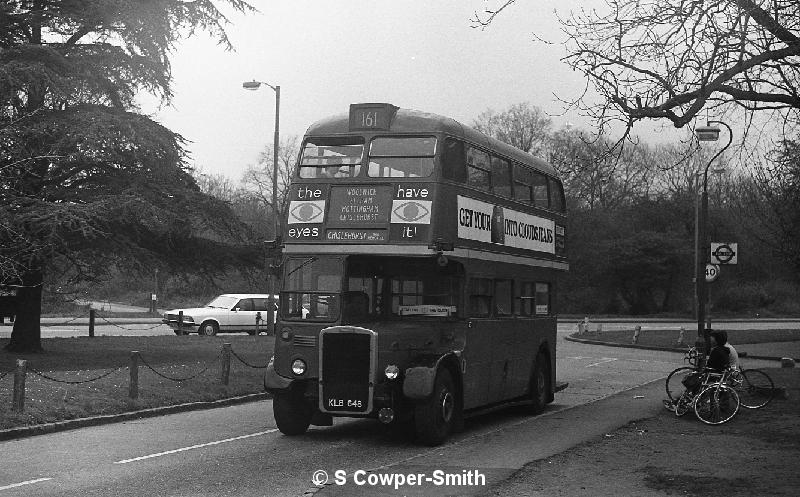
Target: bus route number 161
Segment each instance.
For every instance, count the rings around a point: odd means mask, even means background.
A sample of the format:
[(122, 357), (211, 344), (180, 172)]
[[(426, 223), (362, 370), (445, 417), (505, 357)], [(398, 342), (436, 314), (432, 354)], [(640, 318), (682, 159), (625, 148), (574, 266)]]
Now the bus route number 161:
[(368, 128), (376, 127), (378, 124), (378, 111), (365, 111), (361, 113), (361, 126)]

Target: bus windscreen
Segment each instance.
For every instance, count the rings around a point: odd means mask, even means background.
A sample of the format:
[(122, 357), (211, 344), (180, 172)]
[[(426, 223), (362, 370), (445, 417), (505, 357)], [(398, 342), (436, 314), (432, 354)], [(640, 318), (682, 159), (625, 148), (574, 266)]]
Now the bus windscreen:
[(359, 175), (364, 149), (364, 137), (346, 137), (344, 138), (315, 138), (307, 140), (304, 145), (300, 165), (299, 174), (301, 178), (330, 178), (353, 177)]
[(377, 137), (370, 142), (368, 176), (373, 177), (429, 177), (434, 172), (434, 159), (437, 141), (435, 137)]

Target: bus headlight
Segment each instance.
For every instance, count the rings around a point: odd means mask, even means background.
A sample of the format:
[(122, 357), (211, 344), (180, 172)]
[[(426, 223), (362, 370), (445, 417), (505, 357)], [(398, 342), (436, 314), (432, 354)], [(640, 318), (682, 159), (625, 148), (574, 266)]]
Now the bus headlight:
[(303, 375), (306, 371), (307, 366), (305, 362), (301, 359), (295, 359), (292, 364), (292, 370), (295, 375)]
[(394, 365), (388, 365), (385, 369), (384, 373), (387, 379), (392, 380), (396, 379), (397, 378), (399, 374), (399, 370), (398, 366)]

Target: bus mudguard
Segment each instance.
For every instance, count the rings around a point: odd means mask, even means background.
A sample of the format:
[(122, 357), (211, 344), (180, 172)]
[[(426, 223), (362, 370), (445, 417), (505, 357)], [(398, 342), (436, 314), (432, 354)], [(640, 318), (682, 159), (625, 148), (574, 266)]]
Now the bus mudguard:
[(420, 400), (428, 398), (433, 392), (435, 378), (439, 367), (445, 367), (444, 364), (451, 360), (457, 361), (456, 353), (449, 353), (441, 356), (425, 356), (417, 359), (414, 366), (409, 367), (405, 370), (405, 374), (403, 384), (403, 394), (408, 398), (416, 400)]
[(288, 389), (291, 385), (293, 381), (291, 378), (287, 378), (280, 375), (274, 370), (274, 357), (270, 359), (270, 360), (267, 366), (264, 379), (264, 389), (270, 392), (281, 391)]

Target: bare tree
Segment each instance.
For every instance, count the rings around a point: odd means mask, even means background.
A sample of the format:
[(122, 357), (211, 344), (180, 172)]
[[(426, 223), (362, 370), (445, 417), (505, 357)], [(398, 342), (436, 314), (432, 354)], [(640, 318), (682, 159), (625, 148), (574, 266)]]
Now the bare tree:
[[(559, 21), (567, 37), (565, 62), (586, 76), (591, 87), (603, 97), (600, 103), (583, 98), (574, 102), (599, 122), (601, 129), (620, 119), (629, 131), (635, 122), (646, 119), (666, 119), (679, 128), (691, 123), (704, 108), (719, 114), (734, 108), (741, 108), (752, 117), (754, 111), (772, 111), (793, 122), (797, 121), (800, 102), (798, 87), (800, 75), (800, 4), (797, 0), (605, 0), (609, 9), (574, 12)], [(472, 20), (483, 27), (516, 0), (501, 0), (497, 7)]]
[(193, 175), (201, 191), (206, 194), (227, 202), (234, 202), (241, 194), (240, 189), (234, 184), (232, 180), (223, 174), (209, 174), (202, 171), (202, 169), (195, 169)]
[(598, 208), (615, 208), (629, 203), (634, 199), (648, 195), (652, 186), (653, 172), (652, 150), (641, 143), (618, 153), (609, 153), (615, 144), (604, 138), (590, 138), (585, 131), (571, 128), (563, 128), (553, 133), (549, 138), (547, 158), (560, 173), (564, 182), (565, 193), (573, 207)]
[(242, 179), (245, 189), (272, 212), (280, 218), (287, 207), (288, 188), (295, 170), (298, 153), (298, 136), (289, 136), (280, 143), (278, 158), (278, 174), (277, 183), (278, 189), (276, 193), (278, 205), (272, 206), (273, 170), (273, 154), (271, 146), (267, 146), (260, 154), (258, 162), (255, 166), (249, 166)]
[(477, 130), (494, 137), (519, 149), (536, 156), (543, 156), (544, 150), (551, 124), (551, 120), (540, 108), (529, 103), (519, 103), (510, 106), (507, 110), (498, 113), (491, 109), (488, 109), (476, 118), (473, 125)]

